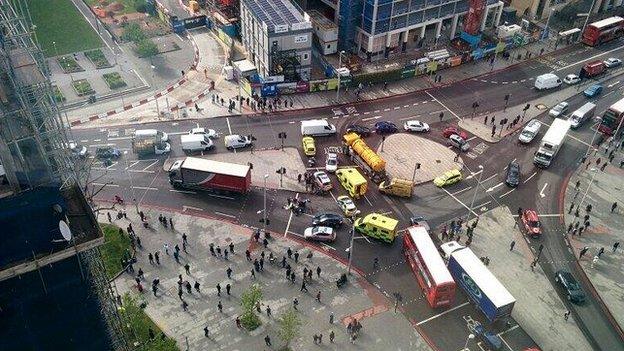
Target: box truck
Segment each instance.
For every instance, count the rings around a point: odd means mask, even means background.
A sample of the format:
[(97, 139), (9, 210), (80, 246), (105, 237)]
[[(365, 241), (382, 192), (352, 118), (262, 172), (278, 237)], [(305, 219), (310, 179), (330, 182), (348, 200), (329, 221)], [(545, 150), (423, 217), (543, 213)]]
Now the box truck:
[(408, 198), (412, 196), (414, 184), (411, 180), (402, 179), (398, 178), (394, 178), (389, 181), (382, 181), (379, 185), (379, 191), (385, 194), (389, 195), (393, 195)]
[(484, 264), (473, 252), (470, 248), (465, 247), (457, 249), (449, 253), (448, 268), (455, 281), (466, 293), (469, 297), (484, 314), (489, 321), (493, 322), (504, 317), (510, 316), (516, 300)]
[(139, 131), (133, 136), (132, 143), (132, 148), (134, 153), (141, 157), (149, 155), (161, 155), (170, 152), (171, 150), (170, 144), (167, 142), (162, 140), (162, 136), (157, 134), (152, 134), (138, 133)]
[(175, 161), (171, 166), (169, 170), (169, 178), (170, 182), (174, 188), (181, 188), (199, 190), (223, 191), (227, 192), (244, 193), (250, 191), (251, 181), (251, 166), (221, 162), (193, 157), (187, 157), (183, 159)]
[(533, 161), (536, 166), (546, 168), (550, 165), (562, 146), (564, 142), (571, 125), (571, 121), (556, 118), (551, 125), (545, 134), (537, 151), (535, 152)]

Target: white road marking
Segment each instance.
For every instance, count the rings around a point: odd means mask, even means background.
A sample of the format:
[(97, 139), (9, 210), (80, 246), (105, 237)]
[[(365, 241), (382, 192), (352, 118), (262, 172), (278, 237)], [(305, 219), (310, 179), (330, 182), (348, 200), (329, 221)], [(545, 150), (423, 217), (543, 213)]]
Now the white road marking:
[(499, 200), (500, 199), (508, 195), (514, 191), (515, 191), (515, 188), (512, 188), (512, 189), (505, 193), (499, 196)]
[(381, 111), (379, 110), (375, 110), (374, 113), (378, 113)]
[(535, 172), (524, 181), (523, 184), (527, 183), (528, 181), (534, 177), (537, 173), (537, 171)]
[(231, 200), (235, 200), (235, 198), (221, 195), (212, 194), (208, 193), (207, 195), (213, 197), (226, 199)]
[(133, 167), (137, 164), (141, 162), (139, 161), (134, 161), (133, 163), (125, 168), (125, 170), (129, 170), (128, 169)]
[(419, 326), (432, 320), (451, 312), (455, 310), (465, 306), (469, 304), (471, 302), (466, 302), (462, 304), (454, 307), (438, 314), (424, 320), (417, 323), (415, 324), (418, 326)]
[(99, 183), (93, 182), (92, 184), (97, 186), (112, 187), (121, 187), (117, 184), (101, 183)]
[(137, 186), (134, 186), (130, 188), (141, 190), (151, 190), (155, 191), (159, 190), (158, 188), (150, 187)]
[(481, 204), (474, 207), (473, 210), (476, 209), (478, 209), (487, 205), (491, 203), (491, 200), (490, 200), (486, 202)]
[(192, 191), (181, 190), (171, 189), (168, 191), (172, 192), (188, 194), (196, 194), (196, 192)]
[(407, 108), (411, 105), (405, 105), (402, 107)]
[(128, 172), (137, 173), (144, 173), (151, 174), (155, 173), (155, 171), (145, 170), (133, 170), (129, 169), (131, 170), (127, 170)]
[(540, 197), (544, 198), (546, 195), (545, 196), (544, 191), (548, 185), (548, 183), (545, 183), (543, 187), (540, 192)]
[(379, 116), (370, 117), (362, 119), (361, 121), (366, 122), (364, 121), (375, 120), (380, 118), (383, 116), (377, 115)]
[(498, 173), (494, 173), (494, 174), (483, 180), (482, 180), (481, 184), (482, 183), (486, 182), (490, 180), (496, 176), (497, 176)]
[(420, 114), (412, 116), (408, 117), (398, 119), (401, 121), (407, 120), (411, 120), (417, 118), (421, 116)]
[(230, 123), (229, 118), (226, 117), (226, 121), (228, 129), (230, 136), (232, 133), (232, 131)]
[[(293, 215), (293, 211), (290, 211), (289, 220), (288, 218), (287, 226), (284, 233), (284, 237), (286, 237), (288, 232), (289, 232), (289, 228), (292, 220)], [(296, 199), (298, 199), (299, 193), (296, 193), (295, 198)]]
[(94, 147), (92, 148), (103, 147), (110, 146), (114, 146), (117, 144), (111, 143), (107, 143), (105, 144), (96, 144), (88, 145), (88, 147)]
[(468, 187), (462, 189), (451, 194), (456, 195), (457, 195), (472, 188), (472, 186), (468, 186)]
[(487, 189), (486, 192), (490, 192), (496, 189), (504, 184), (505, 183), (502, 182), (498, 183), (498, 184)]
[(614, 86), (619, 84), (620, 82), (621, 81), (617, 81), (607, 86), (608, 87), (610, 88)]
[(237, 218), (236, 216), (224, 213), (218, 211), (214, 211), (214, 213), (219, 215), (231, 218)]
[[(451, 110), (445, 105), (437, 99), (430, 93), (427, 91), (425, 92), (436, 102), (443, 107), (459, 120), (461, 120), (461, 118), (455, 113)], [(425, 102), (422, 103), (426, 103), (426, 100)]]
[(363, 195), (364, 197), (371, 207), (373, 206), (373, 205), (366, 195)]
[(608, 96), (615, 92), (615, 90), (612, 91), (604, 95), (603, 94), (603, 98)]
[(97, 142), (101, 142), (101, 139), (95, 139), (92, 141)]
[(188, 210), (203, 211), (203, 209), (201, 208), (190, 206), (183, 205), (182, 208), (183, 208), (183, 212), (187, 211)]
[(601, 53), (585, 59), (576, 62), (560, 68), (556, 70), (555, 71), (555, 72), (565, 70), (569, 68), (583, 63), (589, 61), (596, 59), (596, 58), (610, 53), (621, 49), (621, 47), (617, 47), (617, 48)]
[(476, 213), (465, 204), (452, 194), (447, 190), (443, 188), (440, 188), (445, 192), (460, 204), (465, 208), (469, 210), (470, 212), (476, 216), (478, 216), (478, 214)]
[(83, 139), (79, 141), (82, 143), (86, 143), (90, 141), (87, 139)]
[(468, 142), (477, 138), (477, 136), (475, 135), (466, 140)]
[(335, 248), (325, 243), (321, 242), (318, 244), (320, 244), (327, 248), (332, 250), (336, 250)]
[[(108, 141), (113, 141), (124, 140), (128, 140), (134, 138), (131, 136), (126, 136), (124, 137), (115, 137), (107, 138)], [(98, 140), (93, 140), (96, 141), (100, 141)]]
[(364, 115), (366, 115), (370, 114), (370, 111), (367, 111), (363, 112)]
[(143, 171), (147, 171), (146, 170), (159, 162), (159, 160), (154, 160), (152, 163), (144, 168)]

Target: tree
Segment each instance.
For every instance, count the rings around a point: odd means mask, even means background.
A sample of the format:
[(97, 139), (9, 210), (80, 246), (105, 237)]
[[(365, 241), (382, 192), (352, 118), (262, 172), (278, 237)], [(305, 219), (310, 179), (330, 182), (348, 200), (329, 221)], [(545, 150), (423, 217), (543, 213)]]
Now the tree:
[(142, 41), (146, 39), (147, 37), (143, 31), (138, 23), (133, 22), (126, 25), (123, 32), (122, 38), (127, 41), (131, 41), (137, 43), (137, 44)]
[(154, 42), (149, 39), (145, 39), (137, 43), (136, 50), (137, 54), (141, 57), (150, 57), (158, 54), (159, 52), (157, 45)]
[(253, 284), (247, 290), (242, 293), (241, 298), (242, 315), (241, 316), (241, 324), (248, 330), (253, 330), (257, 328), (261, 323), (260, 318), (256, 315), (255, 311), (255, 307), (257, 303), (261, 300), (263, 295), (261, 290), (258, 284)]
[(145, 0), (136, 0), (134, 3), (135, 10), (140, 13), (146, 13), (147, 11), (147, 4)]
[(285, 347), (288, 348), (291, 341), (299, 336), (301, 327), (303, 323), (300, 318), (296, 311), (292, 308), (291, 308), (281, 316), (278, 321), (279, 325), (278, 334), (281, 339), (286, 343)]

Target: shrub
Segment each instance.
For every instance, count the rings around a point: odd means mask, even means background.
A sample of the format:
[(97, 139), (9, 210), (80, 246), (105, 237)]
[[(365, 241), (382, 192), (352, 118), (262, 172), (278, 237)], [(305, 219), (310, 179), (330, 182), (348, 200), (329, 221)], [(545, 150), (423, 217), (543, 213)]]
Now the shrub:
[(146, 13), (147, 11), (147, 4), (145, 0), (138, 0), (134, 2), (134, 7), (136, 11), (142, 13)]
[(136, 44), (136, 50), (137, 54), (141, 57), (150, 57), (155, 55), (159, 53), (158, 47), (157, 46), (152, 40), (148, 39), (144, 39)]
[(103, 77), (110, 89), (116, 89), (127, 86), (127, 85), (118, 72), (111, 72), (113, 73), (104, 74)]
[(143, 31), (138, 23), (133, 22), (126, 25), (123, 32), (122, 39), (126, 41), (130, 41), (136, 43), (138, 43), (146, 39), (147, 37)]

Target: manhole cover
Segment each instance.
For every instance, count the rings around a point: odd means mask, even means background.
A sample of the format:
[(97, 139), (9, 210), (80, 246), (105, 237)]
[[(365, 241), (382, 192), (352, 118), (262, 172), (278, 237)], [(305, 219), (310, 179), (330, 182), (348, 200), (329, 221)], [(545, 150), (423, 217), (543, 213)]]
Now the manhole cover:
[(542, 104), (536, 104), (536, 106), (535, 104), (536, 108), (540, 110), (544, 110), (548, 108), (546, 105)]

